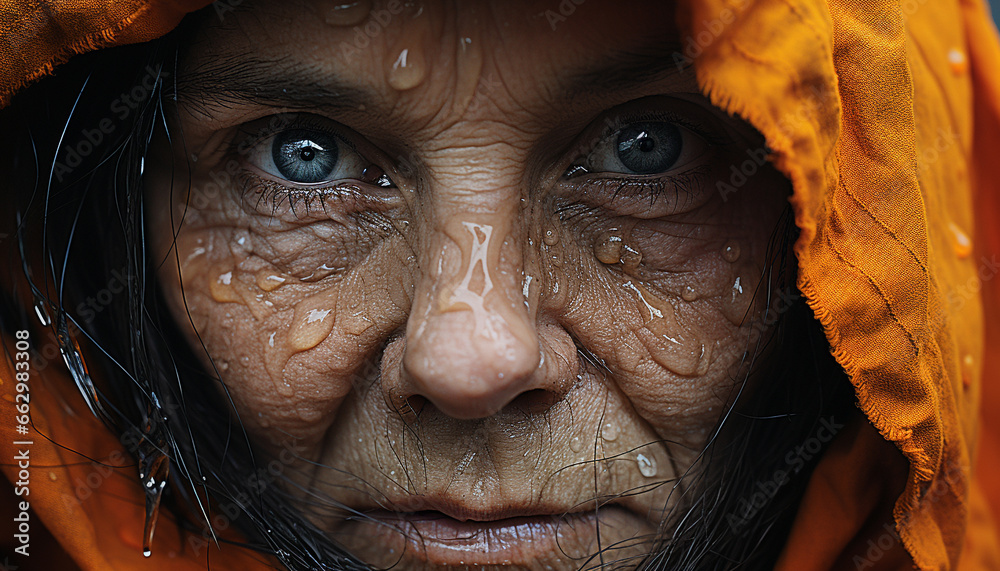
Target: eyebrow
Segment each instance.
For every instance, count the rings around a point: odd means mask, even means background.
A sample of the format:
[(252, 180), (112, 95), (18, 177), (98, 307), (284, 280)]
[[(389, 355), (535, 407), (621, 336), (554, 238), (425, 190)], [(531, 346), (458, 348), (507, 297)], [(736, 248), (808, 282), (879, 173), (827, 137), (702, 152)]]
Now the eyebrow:
[[(287, 59), (267, 60), (250, 53), (243, 52), (216, 56), (200, 60), (195, 67), (178, 75), (177, 93), (183, 102), (208, 114), (207, 106), (233, 107), (246, 104), (279, 106), (294, 109), (325, 109), (333, 112), (355, 110), (378, 100), (380, 96), (375, 91), (344, 82), (315, 65), (301, 64)], [(600, 92), (625, 91), (688, 72), (692, 62), (683, 56), (683, 47), (677, 41), (661, 41), (633, 50), (611, 51), (601, 63), (580, 68), (559, 81), (564, 98), (571, 99)]]
[(596, 65), (589, 65), (570, 74), (567, 79), (561, 81), (566, 98), (574, 98), (591, 93), (631, 90), (674, 76), (678, 76), (691, 71), (691, 60), (684, 55), (682, 44), (674, 40), (666, 41), (661, 40), (637, 49), (612, 51), (608, 55), (605, 60)]
[(235, 53), (206, 59), (179, 75), (177, 85), (178, 96), (185, 103), (200, 108), (209, 105), (228, 107), (244, 104), (281, 106), (295, 108), (325, 108), (333, 111), (355, 109), (378, 98), (374, 91), (346, 83), (317, 66), (300, 64), (287, 60), (266, 60), (249, 53)]

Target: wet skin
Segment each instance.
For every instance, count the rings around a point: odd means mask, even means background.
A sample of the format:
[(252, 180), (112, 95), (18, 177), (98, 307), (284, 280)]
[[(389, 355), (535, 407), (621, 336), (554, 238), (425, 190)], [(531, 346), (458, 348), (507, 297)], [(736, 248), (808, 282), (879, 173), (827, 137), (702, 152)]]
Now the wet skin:
[(382, 4), (335, 9), (332, 3), (255, 2), (205, 21), (179, 74), (180, 96), (171, 145), (162, 136), (145, 174), (152, 242), (168, 260), (158, 271), (170, 308), (196, 348), (205, 343), (204, 364), (219, 374), (254, 441), (283, 462), (307, 516), (357, 557), (375, 565), (405, 568), (511, 565), (526, 568), (574, 568), (636, 557), (649, 550), (678, 477), (689, 468), (746, 372), (742, 358), (755, 339), (767, 242), (786, 201), (787, 182), (766, 166), (733, 193), (720, 193), (717, 181), (731, 182), (732, 167), (764, 156), (753, 132), (699, 95), (693, 71), (674, 65), (673, 9), (664, 3), (594, 3), (583, 4), (563, 20), (551, 20), (537, 2)]

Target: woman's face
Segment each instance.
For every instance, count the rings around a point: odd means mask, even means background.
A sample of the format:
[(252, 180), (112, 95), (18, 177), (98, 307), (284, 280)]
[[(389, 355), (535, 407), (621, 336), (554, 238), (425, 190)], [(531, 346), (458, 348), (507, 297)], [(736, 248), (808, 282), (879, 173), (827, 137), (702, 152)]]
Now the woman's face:
[(379, 4), (260, 2), (209, 13), (178, 74), (179, 106), (170, 137), (147, 167), (152, 240), (164, 257), (159, 278), (176, 319), (228, 389), (242, 422), (262, 451), (277, 458), (307, 517), (362, 560), (379, 566), (512, 565), (534, 568), (575, 568), (634, 557), (648, 551), (678, 479), (691, 466), (747, 372), (743, 358), (759, 334), (763, 303), (753, 301), (765, 267), (766, 245), (784, 205), (788, 183), (762, 163), (765, 152), (752, 133), (700, 96), (669, 6), (662, 2), (392, 2)]

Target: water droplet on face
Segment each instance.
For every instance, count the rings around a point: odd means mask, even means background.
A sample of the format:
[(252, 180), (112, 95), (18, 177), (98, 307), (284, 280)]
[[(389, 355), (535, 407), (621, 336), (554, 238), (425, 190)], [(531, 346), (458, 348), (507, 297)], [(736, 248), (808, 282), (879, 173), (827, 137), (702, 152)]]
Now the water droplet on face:
[(582, 439), (578, 436), (574, 436), (570, 442), (570, 447), (573, 452), (580, 452), (583, 447), (583, 443)]
[(642, 475), (649, 478), (656, 476), (658, 470), (657, 469), (655, 458), (646, 456), (643, 454), (638, 454), (636, 459), (639, 470)]
[(233, 285), (233, 272), (229, 271), (219, 275), (216, 279), (210, 280), (209, 287), (210, 294), (215, 301), (220, 302), (238, 302), (243, 301)]
[(697, 293), (693, 286), (687, 284), (682, 291), (681, 297), (684, 301), (691, 302), (697, 299)]
[(335, 320), (334, 310), (338, 299), (338, 292), (336, 288), (331, 289), (303, 301), (296, 305), (291, 329), (288, 335), (288, 343), (293, 351), (303, 351), (313, 348), (329, 335), (333, 328)]
[(728, 240), (723, 247), (722, 254), (723, 258), (728, 262), (733, 263), (740, 259), (741, 252), (741, 248), (738, 242), (734, 240)]
[(425, 75), (425, 66), (422, 53), (419, 49), (403, 48), (399, 52), (386, 71), (387, 81), (392, 88), (401, 91), (412, 89), (423, 82)]
[(615, 231), (606, 231), (599, 236), (594, 245), (594, 253), (596, 258), (603, 264), (612, 265), (618, 263), (621, 259), (623, 240), (622, 236)]
[(641, 251), (634, 246), (623, 241), (621, 256), (620, 258), (622, 266), (626, 273), (633, 275), (638, 269), (643, 257)]
[(543, 241), (546, 245), (551, 246), (556, 245), (559, 241), (559, 235), (557, 230), (553, 227), (546, 227), (543, 233)]
[(736, 301), (739, 295), (743, 294), (743, 287), (741, 283), (741, 277), (737, 276), (735, 281), (732, 287), (732, 302)]
[(602, 439), (609, 442), (615, 441), (618, 437), (619, 431), (617, 424), (612, 422), (608, 422), (603, 425), (602, 429), (601, 434)]
[(272, 291), (284, 284), (288, 279), (271, 271), (263, 270), (256, 275), (255, 281), (258, 287), (266, 292)]

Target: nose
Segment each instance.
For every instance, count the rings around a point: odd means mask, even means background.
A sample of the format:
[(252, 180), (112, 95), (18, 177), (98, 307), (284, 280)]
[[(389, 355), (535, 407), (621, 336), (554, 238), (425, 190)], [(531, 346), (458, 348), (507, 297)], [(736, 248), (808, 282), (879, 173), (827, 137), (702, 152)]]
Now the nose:
[(543, 394), (546, 380), (540, 370), (541, 353), (538, 334), (531, 317), (522, 284), (523, 269), (520, 242), (514, 235), (521, 231), (513, 228), (517, 215), (500, 213), (482, 214), (481, 209), (477, 216), (446, 214), (436, 230), (430, 233), (410, 316), (407, 323), (400, 388), (403, 398), (424, 397), (446, 415), (460, 419), (482, 418), (495, 414), (524, 393)]

